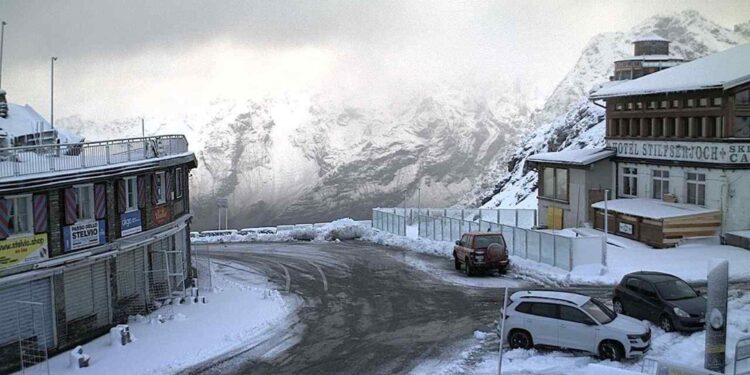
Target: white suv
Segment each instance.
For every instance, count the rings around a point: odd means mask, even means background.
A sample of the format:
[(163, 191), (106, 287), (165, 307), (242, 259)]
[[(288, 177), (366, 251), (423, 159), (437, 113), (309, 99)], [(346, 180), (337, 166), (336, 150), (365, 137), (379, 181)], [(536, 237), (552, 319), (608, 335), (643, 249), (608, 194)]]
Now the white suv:
[(547, 291), (519, 291), (510, 296), (511, 302), (505, 312), (505, 336), (510, 347), (528, 349), (536, 345), (556, 347), (583, 351), (596, 354), (605, 359), (619, 360), (643, 355), (650, 347), (651, 330), (646, 323), (627, 316), (617, 314), (600, 302), (590, 297), (574, 293)]

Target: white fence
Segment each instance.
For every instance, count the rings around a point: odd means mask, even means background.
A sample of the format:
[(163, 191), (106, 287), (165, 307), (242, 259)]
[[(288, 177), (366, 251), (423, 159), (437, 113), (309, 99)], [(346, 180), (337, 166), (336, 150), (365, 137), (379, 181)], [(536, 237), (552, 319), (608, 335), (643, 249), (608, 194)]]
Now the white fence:
[[(530, 223), (536, 221), (536, 214), (527, 213), (532, 210), (469, 210), (429, 209), (430, 215), (414, 215), (416, 210), (393, 208), (373, 209), (373, 228), (399, 235), (405, 235), (409, 227), (418, 226), (418, 236), (438, 241), (457, 241), (463, 233), (474, 231), (497, 231), (503, 234), (510, 254), (563, 269), (568, 271), (581, 264), (594, 264), (600, 261), (601, 237), (570, 237), (531, 229)], [(475, 220), (464, 220), (455, 217), (457, 213)], [(483, 218), (499, 218), (498, 221), (488, 221)], [(418, 211), (427, 213), (427, 209)]]

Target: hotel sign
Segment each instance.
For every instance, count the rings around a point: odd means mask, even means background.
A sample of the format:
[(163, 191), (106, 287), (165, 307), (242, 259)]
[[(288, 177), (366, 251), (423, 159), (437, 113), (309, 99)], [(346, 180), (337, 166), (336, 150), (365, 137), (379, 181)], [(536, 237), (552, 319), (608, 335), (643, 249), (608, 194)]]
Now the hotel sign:
[(750, 164), (750, 143), (691, 142), (667, 141), (619, 140), (610, 140), (606, 142), (609, 147), (615, 149), (618, 157), (661, 160), (727, 164)]

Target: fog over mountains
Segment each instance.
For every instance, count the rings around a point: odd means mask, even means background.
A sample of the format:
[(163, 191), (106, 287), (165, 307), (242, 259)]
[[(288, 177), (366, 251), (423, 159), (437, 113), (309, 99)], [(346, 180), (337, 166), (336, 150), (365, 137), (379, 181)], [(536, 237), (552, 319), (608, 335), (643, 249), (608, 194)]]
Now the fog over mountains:
[[(195, 229), (208, 229), (216, 226), (215, 198), (227, 197), (230, 201), (229, 227), (244, 227), (302, 222), (319, 222), (341, 217), (368, 218), (373, 206), (415, 205), (420, 195), (422, 206), (448, 206), (460, 204), (495, 206), (535, 205), (536, 176), (525, 167), (524, 159), (533, 153), (603, 144), (603, 111), (585, 101), (586, 92), (596, 83), (609, 79), (615, 59), (633, 55), (631, 41), (640, 34), (654, 32), (673, 41), (671, 53), (691, 60), (750, 40), (750, 21), (730, 28), (711, 22), (692, 10), (676, 14), (651, 17), (628, 31), (594, 35), (577, 62), (544, 104), (538, 103), (523, 83), (497, 82), (447, 84), (385, 104), (364, 104), (324, 92), (296, 92), (247, 101), (217, 99), (210, 103), (196, 103), (187, 116), (146, 120), (149, 134), (185, 133), (199, 160), (199, 168), (193, 171), (190, 179)], [(140, 135), (140, 120), (133, 118), (98, 124), (75, 116), (56, 120), (56, 125), (84, 134), (89, 140)]]

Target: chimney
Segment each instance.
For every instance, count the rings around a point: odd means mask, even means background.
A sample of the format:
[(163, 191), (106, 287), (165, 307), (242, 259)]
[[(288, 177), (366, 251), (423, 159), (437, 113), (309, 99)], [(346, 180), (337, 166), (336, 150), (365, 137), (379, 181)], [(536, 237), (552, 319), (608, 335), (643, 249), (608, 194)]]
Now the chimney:
[(8, 114), (8, 107), (6, 97), (6, 93), (4, 90), (0, 89), (0, 118), (7, 118)]

